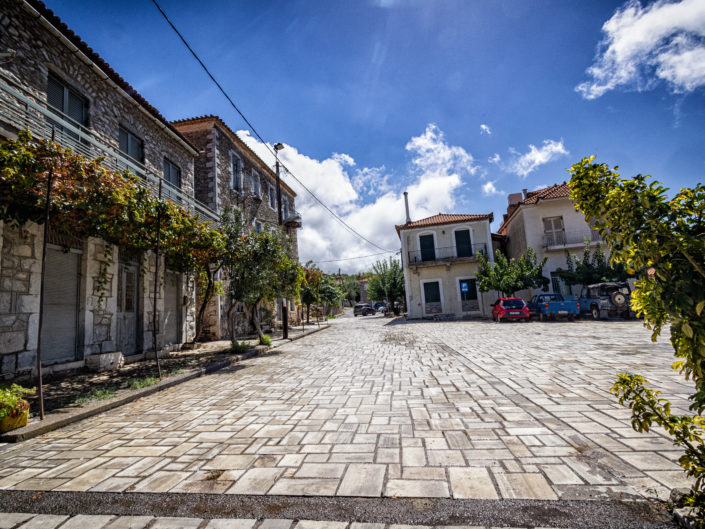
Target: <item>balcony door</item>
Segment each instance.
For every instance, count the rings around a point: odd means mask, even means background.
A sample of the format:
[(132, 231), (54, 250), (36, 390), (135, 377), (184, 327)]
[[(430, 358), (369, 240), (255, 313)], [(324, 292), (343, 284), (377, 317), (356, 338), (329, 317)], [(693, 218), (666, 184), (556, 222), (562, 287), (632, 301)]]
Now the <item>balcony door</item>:
[(421, 257), (421, 261), (432, 261), (436, 259), (435, 249), (434, 238), (433, 234), (428, 234), (426, 235), (422, 235), (419, 237), (419, 241)]
[(138, 278), (139, 280), (138, 268), (137, 264), (120, 262), (118, 268), (117, 328), (117, 348), (125, 355), (129, 355), (137, 353), (138, 345)]
[(456, 257), (472, 257), (472, 249), (470, 233), (470, 229), (459, 229), (454, 232), (455, 241), (456, 249)]

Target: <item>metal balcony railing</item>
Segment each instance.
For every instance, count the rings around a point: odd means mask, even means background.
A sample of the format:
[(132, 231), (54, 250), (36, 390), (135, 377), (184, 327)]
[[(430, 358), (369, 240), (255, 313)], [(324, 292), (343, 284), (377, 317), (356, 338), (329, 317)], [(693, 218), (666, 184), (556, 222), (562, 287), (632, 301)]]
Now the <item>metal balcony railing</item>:
[(600, 233), (595, 230), (578, 230), (576, 231), (563, 231), (547, 233), (544, 233), (544, 247), (551, 247), (584, 244), (585, 240), (592, 242), (597, 242), (601, 241)]
[(80, 125), (64, 115), (51, 108), (44, 102), (31, 95), (24, 89), (0, 73), (0, 119), (18, 130), (28, 129), (35, 139), (50, 140), (54, 129), (54, 138), (61, 146), (92, 159), (103, 157), (101, 164), (108, 169), (115, 170), (127, 169), (140, 177), (140, 183), (151, 191), (155, 197), (159, 197), (159, 181), (163, 182), (161, 198), (175, 203), (205, 221), (217, 223), (219, 218), (217, 213), (164, 179), (162, 174), (138, 162), (104, 142), (100, 141), (98, 133)]
[(294, 210), (290, 210), (287, 215), (285, 215), (282, 222), (286, 225), (294, 226), (298, 228), (302, 227), (302, 216), (298, 211)]
[(487, 255), (487, 246), (484, 242), (470, 246), (429, 248), (428, 249), (408, 251), (408, 255), (410, 264), (416, 263), (429, 262), (441, 260), (448, 260), (470, 258), (474, 258), (478, 254)]

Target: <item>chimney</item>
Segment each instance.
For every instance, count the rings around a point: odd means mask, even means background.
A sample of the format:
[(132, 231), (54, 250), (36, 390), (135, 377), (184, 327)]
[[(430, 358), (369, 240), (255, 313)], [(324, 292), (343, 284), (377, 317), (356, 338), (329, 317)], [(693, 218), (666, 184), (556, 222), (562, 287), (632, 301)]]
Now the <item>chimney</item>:
[(508, 206), (513, 206), (521, 202), (522, 198), (522, 194), (520, 193), (513, 193), (508, 195)]
[(407, 191), (404, 191), (405, 210), (406, 214), (406, 224), (409, 224), (411, 221), (409, 212), (408, 195)]
[(524, 199), (526, 199), (528, 194), (528, 190), (526, 188), (522, 190)]

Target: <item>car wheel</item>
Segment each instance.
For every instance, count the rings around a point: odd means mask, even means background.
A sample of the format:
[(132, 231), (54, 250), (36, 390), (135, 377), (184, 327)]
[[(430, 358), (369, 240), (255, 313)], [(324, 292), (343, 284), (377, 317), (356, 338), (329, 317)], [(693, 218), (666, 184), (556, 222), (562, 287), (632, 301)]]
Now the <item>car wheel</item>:
[(630, 320), (631, 318), (630, 312), (628, 311), (626, 312), (625, 312), (623, 316), (625, 320)]
[(539, 312), (539, 321), (543, 322), (547, 319), (546, 318), (544, 314), (545, 313)]
[(593, 320), (600, 320), (600, 311), (598, 307), (596, 306), (592, 306), (591, 308), (591, 312)]

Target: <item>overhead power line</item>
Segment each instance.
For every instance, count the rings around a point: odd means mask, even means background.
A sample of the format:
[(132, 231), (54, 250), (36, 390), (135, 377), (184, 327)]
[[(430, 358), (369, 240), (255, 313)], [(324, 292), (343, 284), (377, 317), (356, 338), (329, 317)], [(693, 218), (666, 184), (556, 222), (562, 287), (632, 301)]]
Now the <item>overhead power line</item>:
[(313, 261), (319, 264), (337, 262), (356, 260), (377, 256), (392, 253), (396, 254), (400, 253), (399, 250), (393, 251), (378, 252), (377, 253), (354, 257), (348, 258), (328, 260), (318, 261)]
[[(275, 152), (257, 131), (253, 125), (239, 108), (221, 85), (215, 78), (198, 55), (189, 44), (164, 11), (159, 5), (156, 0), (151, 0), (163, 17), (213, 82), (231, 105), (250, 128), (254, 134), (273, 156), (277, 157)], [(311, 191), (297, 176), (280, 161), (280, 166), (285, 169), (290, 176), (319, 204), (351, 233), (376, 248), (384, 251), (384, 253), (389, 253), (393, 251), (384, 248), (373, 242), (361, 234), (348, 224)]]

